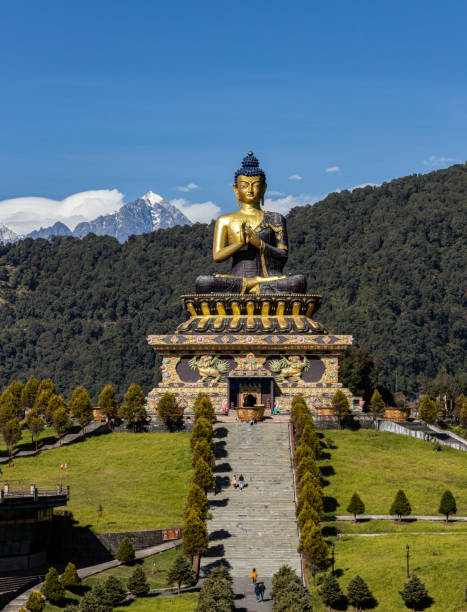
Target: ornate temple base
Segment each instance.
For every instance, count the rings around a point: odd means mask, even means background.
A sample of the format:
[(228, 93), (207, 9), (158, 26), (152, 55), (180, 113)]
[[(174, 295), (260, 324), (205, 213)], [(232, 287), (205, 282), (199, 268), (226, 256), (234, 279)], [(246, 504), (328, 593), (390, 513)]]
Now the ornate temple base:
[(208, 394), (217, 413), (225, 413), (229, 410), (251, 406), (264, 406), (264, 415), (289, 411), (293, 395), (302, 395), (313, 412), (326, 409), (338, 388), (346, 394), (354, 409), (358, 411), (358, 400), (338, 382), (338, 359), (352, 342), (352, 336), (330, 334), (322, 325), (312, 320), (311, 315), (320, 305), (321, 297), (313, 295), (285, 295), (245, 296), (225, 295), (182, 296), (182, 300), (190, 316), (189, 320), (179, 326), (174, 334), (148, 336), (148, 342), (162, 357), (161, 374), (162, 380), (149, 394), (149, 413), (155, 413), (158, 400), (167, 391), (175, 394), (188, 415), (192, 412), (195, 399), (200, 391)]

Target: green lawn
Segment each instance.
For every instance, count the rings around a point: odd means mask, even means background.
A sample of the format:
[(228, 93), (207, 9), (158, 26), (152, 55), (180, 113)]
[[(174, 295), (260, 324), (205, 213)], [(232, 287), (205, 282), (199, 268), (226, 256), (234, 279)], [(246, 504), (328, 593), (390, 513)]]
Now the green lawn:
[(430, 515), (437, 514), (440, 498), (445, 489), (450, 489), (456, 498), (458, 515), (467, 515), (467, 453), (444, 447), (441, 452), (434, 452), (432, 444), (417, 439), (391, 433), (362, 430), (354, 432), (347, 430), (325, 432), (325, 437), (333, 439), (336, 449), (325, 449), (331, 457), (321, 459), (319, 463), (329, 485), (324, 487), (324, 495), (336, 501), (335, 507), (329, 506), (329, 514), (348, 514), (346, 508), (354, 491), (358, 492), (365, 504), (365, 514), (388, 514), (390, 506), (398, 489), (404, 490), (411, 504), (413, 514)]
[[(189, 443), (190, 435), (186, 433), (148, 434), (113, 433), (92, 438), (61, 448), (45, 451), (34, 457), (15, 459), (10, 481), (27, 485), (34, 483), (39, 486), (55, 484), (60, 481), (60, 464), (68, 463), (68, 483), (71, 489), (71, 495), (67, 509), (73, 512), (74, 518), (83, 526), (88, 525), (98, 532), (148, 529), (182, 525), (183, 511), (191, 470), (191, 453)], [(102, 518), (98, 514), (99, 505), (103, 507)], [(3, 477), (6, 481), (8, 470), (4, 469)]]
[(418, 521), (397, 523), (393, 521), (377, 520), (353, 523), (346, 521), (326, 522), (322, 523), (325, 534), (333, 534), (333, 528), (342, 534), (365, 533), (428, 533), (467, 533), (467, 522), (449, 523), (447, 526), (445, 522)]
[[(144, 570), (151, 589), (162, 588), (169, 586), (167, 583), (167, 573), (174, 559), (180, 553), (180, 548), (177, 547), (148, 557), (138, 562)], [(91, 576), (84, 581), (84, 585), (92, 587), (97, 582), (105, 580), (108, 576), (112, 575), (119, 578), (125, 585), (136, 567), (122, 565)], [(155, 569), (153, 565), (155, 562)]]
[[(377, 610), (383, 612), (393, 612), (399, 610), (407, 610), (398, 592), (406, 580), (406, 545), (410, 546), (410, 571), (415, 572), (426, 586), (435, 603), (428, 609), (432, 612), (466, 612), (467, 604), (464, 600), (467, 581), (467, 534), (442, 535), (438, 534), (421, 535), (394, 534), (371, 537), (345, 536), (333, 539), (335, 546), (335, 570), (342, 588), (345, 592), (348, 583), (357, 573), (365, 580), (378, 602)], [(323, 612), (328, 609), (316, 597), (313, 612)], [(316, 589), (311, 589), (316, 594)]]
[(158, 597), (142, 598), (138, 599), (129, 606), (120, 607), (114, 609), (114, 612), (125, 612), (128, 610), (131, 612), (194, 612), (196, 608), (198, 596), (194, 594), (182, 594), (174, 597)]

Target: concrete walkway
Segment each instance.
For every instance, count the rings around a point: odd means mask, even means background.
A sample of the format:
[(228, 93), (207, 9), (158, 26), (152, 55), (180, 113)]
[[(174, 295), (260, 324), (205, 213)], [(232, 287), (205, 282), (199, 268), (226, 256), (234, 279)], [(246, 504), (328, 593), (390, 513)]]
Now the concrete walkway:
[[(3, 608), (3, 612), (18, 612), (25, 605), (30, 593), (33, 591), (38, 591), (43, 583), (41, 582), (33, 586), (10, 602)], [(118, 566), (123, 563), (117, 560), (113, 560), (108, 562), (82, 568), (78, 570), (78, 574), (82, 580), (83, 579), (101, 572)], [(178, 539), (155, 546), (146, 548), (135, 552), (136, 559), (142, 559), (175, 547), (179, 545), (182, 540)]]
[(257, 582), (261, 581), (265, 583), (266, 589), (263, 602), (259, 602), (257, 601), (253, 585), (250, 578), (245, 577), (245, 578), (240, 577), (234, 578), (233, 585), (233, 589), (236, 596), (235, 601), (235, 610), (243, 612), (273, 611), (273, 601), (271, 597), (271, 578), (259, 576)]

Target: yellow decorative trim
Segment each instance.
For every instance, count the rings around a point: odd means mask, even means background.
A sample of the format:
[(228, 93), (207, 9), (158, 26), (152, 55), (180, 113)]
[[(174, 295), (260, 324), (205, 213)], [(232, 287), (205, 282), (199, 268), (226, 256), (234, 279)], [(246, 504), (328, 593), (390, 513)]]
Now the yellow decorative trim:
[(201, 304), (201, 308), (203, 315), (208, 316), (210, 315), (210, 311), (208, 302), (203, 301)]
[(254, 315), (255, 307), (255, 305), (253, 301), (249, 301), (246, 306), (247, 314), (251, 316)]
[(217, 302), (216, 304), (216, 308), (219, 315), (225, 315), (226, 313), (224, 305), (222, 302)]
[(232, 311), (235, 316), (239, 316), (240, 314), (240, 308), (238, 302), (232, 302)]
[(285, 302), (283, 301), (279, 301), (277, 307), (277, 313), (276, 311), (277, 316), (281, 316), (284, 314), (285, 308)]
[(187, 302), (186, 307), (187, 310), (192, 317), (198, 316), (197, 315), (196, 310), (191, 302)]
[(292, 315), (295, 316), (299, 315), (300, 313), (300, 309), (301, 305), (300, 302), (294, 302), (292, 308)]
[(262, 304), (261, 316), (265, 316), (269, 315), (270, 309), (270, 302), (268, 301), (264, 301)]

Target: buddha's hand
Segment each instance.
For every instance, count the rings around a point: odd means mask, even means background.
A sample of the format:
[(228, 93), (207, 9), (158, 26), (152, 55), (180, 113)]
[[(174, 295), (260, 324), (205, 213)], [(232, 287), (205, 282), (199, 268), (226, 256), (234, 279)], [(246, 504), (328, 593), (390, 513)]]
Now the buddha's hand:
[(257, 233), (251, 228), (252, 227), (247, 225), (245, 230), (246, 234), (247, 242), (259, 249), (261, 249), (263, 242), (259, 237)]

